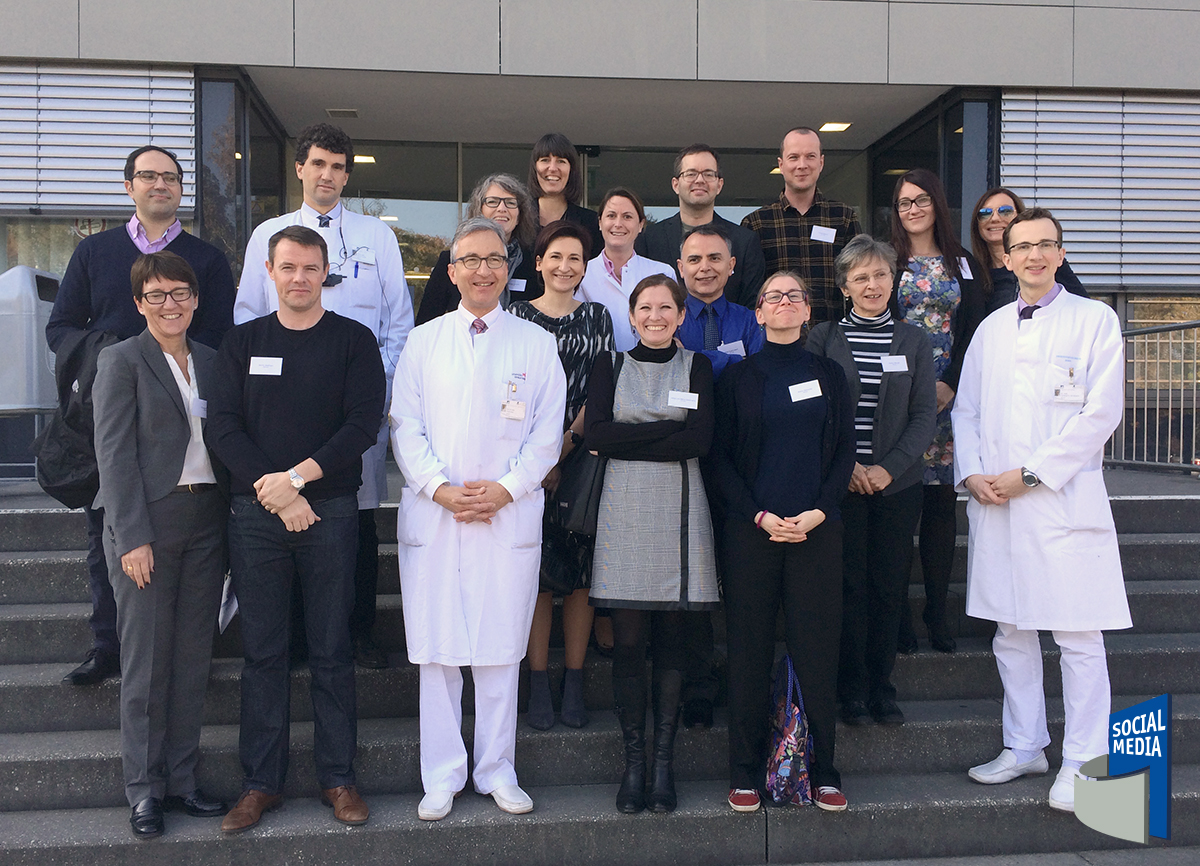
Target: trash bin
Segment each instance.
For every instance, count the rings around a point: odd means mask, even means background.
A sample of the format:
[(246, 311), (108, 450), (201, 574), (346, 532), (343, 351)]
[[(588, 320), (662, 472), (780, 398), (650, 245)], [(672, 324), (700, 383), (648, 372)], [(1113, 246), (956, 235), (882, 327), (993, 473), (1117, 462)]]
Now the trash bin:
[(57, 407), (57, 394), (54, 375), (54, 356), (46, 343), (45, 330), (59, 286), (60, 276), (17, 265), (0, 275), (0, 414), (10, 415), (53, 410)]

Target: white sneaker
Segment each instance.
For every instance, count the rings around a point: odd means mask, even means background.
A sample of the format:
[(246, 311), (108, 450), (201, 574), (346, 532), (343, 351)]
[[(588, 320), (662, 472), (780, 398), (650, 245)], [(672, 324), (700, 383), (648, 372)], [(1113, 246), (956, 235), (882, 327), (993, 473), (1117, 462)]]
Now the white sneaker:
[(504, 785), (494, 790), (491, 795), (499, 808), (503, 811), (512, 814), (524, 814), (533, 811), (533, 802), (530, 796), (517, 785)]
[(1013, 751), (1006, 748), (995, 759), (990, 762), (970, 768), (968, 774), (971, 779), (982, 784), (997, 784), (1007, 782), (1027, 774), (1042, 774), (1047, 772), (1050, 767), (1043, 751), (1040, 751), (1035, 759), (1023, 764), (1019, 763)]
[(441, 820), (449, 814), (452, 808), (455, 792), (449, 791), (433, 791), (425, 794), (418, 807), (418, 816), (420, 820), (429, 821)]
[(1058, 773), (1049, 793), (1049, 806), (1057, 810), (1074, 813), (1074, 803), (1074, 793), (1075, 781), (1079, 774), (1076, 769), (1069, 767), (1062, 767)]

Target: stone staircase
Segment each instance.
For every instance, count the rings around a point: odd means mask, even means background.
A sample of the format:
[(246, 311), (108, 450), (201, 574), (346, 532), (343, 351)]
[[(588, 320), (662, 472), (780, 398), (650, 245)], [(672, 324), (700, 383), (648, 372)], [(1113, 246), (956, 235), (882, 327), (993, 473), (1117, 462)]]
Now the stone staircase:
[[(372, 808), (371, 822), (361, 829), (339, 826), (317, 800), (307, 670), (293, 673), (292, 756), (286, 806), (243, 837), (221, 838), (218, 822), (169, 814), (164, 838), (140, 843), (128, 831), (119, 753), (117, 680), (86, 689), (59, 683), (90, 644), (82, 514), (13, 504), (0, 487), (0, 864), (157, 864), (169, 858), (188, 864), (336, 863), (707, 864), (788, 863), (1080, 851), (1128, 846), (1046, 806), (1051, 777), (1024, 778), (1002, 786), (980, 786), (967, 779), (965, 768), (993, 757), (1000, 747), (1000, 686), (989, 644), (991, 627), (964, 615), (965, 536), (961, 536), (950, 615), (959, 637), (959, 651), (948, 657), (928, 650), (898, 658), (896, 680), (908, 722), (900, 727), (838, 728), (838, 762), (851, 807), (842, 815), (789, 807), (737, 815), (726, 806), (726, 718), (720, 707), (712, 730), (682, 730), (676, 745), (680, 808), (672, 815), (620, 816), (612, 805), (621, 767), (619, 731), (612, 713), (609, 662), (589, 657), (584, 680), (592, 722), (584, 729), (518, 730), (517, 770), (537, 805), (531, 816), (504, 816), (488, 798), (464, 794), (447, 820), (430, 825), (415, 818), (420, 793), (416, 669), (406, 662), (394, 542), (394, 507), (382, 513), (377, 639), (392, 654), (390, 670), (358, 670), (360, 788)], [(1174, 700), (1173, 838), (1169, 848), (1200, 843), (1200, 481), (1177, 479), (1170, 494), (1113, 498), (1134, 628), (1107, 636), (1115, 710), (1169, 690)], [(241, 778), (237, 755), (240, 643), (236, 621), (217, 641), (205, 712), (200, 781), (210, 794), (236, 799)], [(1047, 693), (1061, 695), (1057, 652), (1048, 640), (1045, 653)], [(1053, 765), (1062, 733), (1061, 699), (1049, 704)], [(561, 676), (561, 651), (552, 652), (552, 684)], [(921, 606), (919, 575), (913, 575), (912, 604)]]

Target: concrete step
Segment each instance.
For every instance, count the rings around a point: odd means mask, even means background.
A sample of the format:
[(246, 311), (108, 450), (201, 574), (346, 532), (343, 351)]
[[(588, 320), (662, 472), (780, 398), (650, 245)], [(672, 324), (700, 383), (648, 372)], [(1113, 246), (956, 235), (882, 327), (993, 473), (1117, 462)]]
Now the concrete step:
[[(1200, 861), (1200, 847), (1171, 845), (1164, 844), (1160, 847), (1140, 847), (1114, 850), (1005, 855), (985, 855), (962, 857), (940, 857), (905, 859), (839, 861), (839, 866), (1192, 866)], [(807, 864), (807, 866), (830, 866), (834, 861), (826, 861), (822, 864)], [(798, 860), (781, 866), (798, 866)]]
[[(691, 866), (930, 857), (1135, 848), (1087, 828), (1072, 815), (1053, 811), (1045, 804), (1050, 779), (1026, 777), (1001, 786), (982, 786), (959, 773), (898, 776), (844, 776), (843, 785), (851, 804), (845, 813), (825, 813), (815, 808), (776, 807), (749, 814), (733, 813), (726, 804), (727, 785), (716, 780), (679, 783), (679, 808), (672, 815), (620, 815), (613, 806), (616, 784), (529, 788), (536, 808), (527, 816), (501, 814), (490, 799), (466, 792), (445, 821), (425, 824), (415, 817), (419, 795), (365, 794), (373, 811), (369, 824), (356, 829), (339, 826), (311, 793), (287, 801), (282, 810), (264, 816), (262, 826), (235, 838), (221, 838), (217, 821), (167, 814), (167, 834), (157, 844), (140, 843), (128, 833), (128, 807), (0, 814), (0, 860), (19, 866), (156, 866), (165, 860), (184, 863), (259, 866), (263, 863), (426, 863), (608, 866), (618, 861), (623, 866)], [(1175, 767), (1172, 847), (1200, 844), (1200, 767), (1187, 765)]]
[[(838, 727), (837, 765), (844, 774), (956, 773), (994, 758), (1002, 746), (999, 700), (903, 702), (908, 721), (901, 726)], [(124, 804), (118, 730), (0, 734), (0, 811), (100, 807)], [(535, 731), (518, 722), (517, 765), (522, 781), (529, 785), (600, 784), (620, 777), (621, 768), (621, 734), (614, 714), (600, 710), (583, 730), (557, 725), (547, 732)], [(375, 793), (415, 793), (421, 790), (418, 751), (418, 724), (416, 718), (360, 719), (356, 767), (361, 789)], [(676, 741), (676, 773), (680, 780), (722, 779), (728, 774), (728, 728), (725, 713), (719, 710), (712, 729), (682, 729)], [(209, 794), (234, 799), (240, 790), (237, 725), (217, 725), (204, 728), (199, 783)], [(1200, 763), (1200, 695), (1174, 694), (1173, 699), (1173, 763)], [(312, 760), (312, 722), (294, 722), (287, 796), (303, 796), (318, 787)], [(1052, 700), (1047, 707), (1054, 747), (1048, 751), (1052, 765), (1059, 763), (1062, 732), (1062, 704)], [(1143, 701), (1145, 697), (1114, 698), (1114, 710)], [(466, 743), (472, 742), (473, 720), (468, 715), (464, 725)]]
[(0, 551), (61, 550), (85, 550), (87, 546), (87, 533), (86, 518), (82, 510), (69, 511), (63, 508), (47, 508), (43, 509), (14, 509), (0, 510)]

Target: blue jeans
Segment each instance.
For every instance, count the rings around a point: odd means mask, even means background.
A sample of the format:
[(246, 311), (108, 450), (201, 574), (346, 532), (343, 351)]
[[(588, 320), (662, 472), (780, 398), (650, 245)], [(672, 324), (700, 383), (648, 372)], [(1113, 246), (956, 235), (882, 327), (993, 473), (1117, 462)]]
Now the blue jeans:
[(350, 612), (354, 602), (354, 568), (358, 529), (357, 497), (349, 495), (311, 503), (321, 520), (303, 532), (289, 532), (277, 515), (270, 514), (250, 495), (233, 496), (229, 533), (231, 572), (239, 603), (245, 663), (241, 678), (240, 756), (244, 774), (243, 790), (256, 789), (271, 794), (281, 794), (287, 771), (290, 715), (290, 683), (288, 656), (292, 581), (298, 581), (304, 600), (314, 722), (314, 752), (318, 781), (323, 789), (355, 784), (353, 765), (357, 742), (355, 678), (349, 629)]

